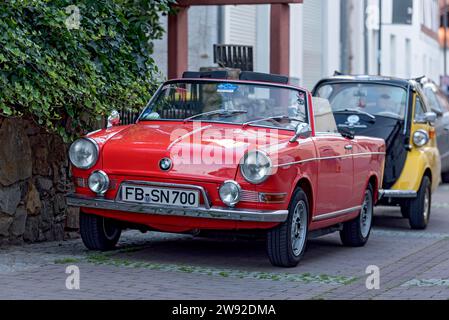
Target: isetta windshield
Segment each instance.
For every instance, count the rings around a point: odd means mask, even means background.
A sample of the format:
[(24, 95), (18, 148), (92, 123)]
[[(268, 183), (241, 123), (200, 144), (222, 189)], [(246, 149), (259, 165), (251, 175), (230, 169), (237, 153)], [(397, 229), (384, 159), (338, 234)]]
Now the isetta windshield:
[(218, 82), (202, 80), (193, 80), (191, 81), (176, 81), (165, 84), (159, 91), (140, 117), (140, 121), (161, 120), (196, 121), (226, 123), (273, 127), (283, 129), (294, 130), (299, 123), (308, 123), (306, 93), (300, 90), (268, 85), (262, 85), (227, 82)]
[(328, 99), (334, 112), (345, 111), (357, 111), (367, 113), (373, 116), (382, 116), (400, 119), (404, 119), (406, 110), (407, 96), (407, 92), (403, 88), (378, 84), (356, 83), (334, 83), (324, 85), (319, 88), (317, 92), (317, 96)]

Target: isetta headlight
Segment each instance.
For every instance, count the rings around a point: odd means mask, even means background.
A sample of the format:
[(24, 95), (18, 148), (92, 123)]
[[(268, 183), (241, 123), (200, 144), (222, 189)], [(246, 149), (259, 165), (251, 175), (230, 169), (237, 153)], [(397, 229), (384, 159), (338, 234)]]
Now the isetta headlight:
[(417, 130), (413, 135), (413, 140), (414, 144), (418, 147), (422, 147), (428, 143), (429, 141), (429, 136), (427, 132), (423, 130)]
[(230, 207), (232, 207), (236, 205), (240, 200), (241, 196), (241, 188), (240, 186), (237, 182), (233, 181), (226, 181), (220, 186), (219, 191), (220, 198), (223, 202), (223, 203)]
[(83, 138), (74, 142), (71, 146), (69, 150), (69, 157), (72, 164), (76, 167), (80, 169), (88, 169), (95, 165), (98, 159), (99, 148), (96, 142), (91, 139)]
[(242, 175), (245, 179), (247, 181), (254, 184), (259, 184), (265, 181), (269, 176), (271, 172), (272, 168), (272, 161), (264, 152), (260, 151), (250, 151), (244, 156), (243, 161), (240, 167)]
[(104, 195), (108, 189), (109, 187), (109, 183), (110, 183), (108, 175), (104, 172), (100, 170), (96, 171), (95, 171), (89, 176), (88, 181), (88, 185), (90, 190), (95, 193), (99, 195)]

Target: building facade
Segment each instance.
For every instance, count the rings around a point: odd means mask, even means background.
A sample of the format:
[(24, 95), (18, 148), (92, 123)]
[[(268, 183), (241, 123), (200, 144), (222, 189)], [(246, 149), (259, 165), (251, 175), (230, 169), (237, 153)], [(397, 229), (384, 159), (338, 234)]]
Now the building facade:
[[(438, 40), (438, 34), (441, 23), (440, 12), (441, 0), (306, 0), (301, 4), (290, 4), (290, 75), (294, 81), (309, 89), (321, 78), (331, 75), (337, 70), (353, 74), (378, 74), (380, 61), (380, 74), (409, 78), (425, 75), (436, 81), (444, 74), (442, 45)], [(213, 57), (213, 44), (233, 44), (253, 46), (255, 71), (269, 72), (270, 54), (270, 5), (240, 5), (238, 6), (198, 6), (189, 9), (189, 49), (188, 64), (190, 70), (197, 70), (201, 67), (214, 66)], [(155, 59), (164, 75), (167, 72), (167, 38), (155, 42)], [(379, 29), (379, 3), (381, 3), (382, 23)], [(162, 16), (163, 24), (167, 24), (167, 18)]]

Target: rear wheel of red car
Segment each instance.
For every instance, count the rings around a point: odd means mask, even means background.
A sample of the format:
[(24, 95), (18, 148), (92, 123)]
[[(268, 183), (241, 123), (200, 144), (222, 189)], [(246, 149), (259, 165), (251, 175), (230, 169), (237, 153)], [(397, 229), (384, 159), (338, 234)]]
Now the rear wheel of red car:
[(360, 247), (365, 245), (368, 240), (371, 230), (373, 217), (374, 205), (374, 199), (372, 186), (370, 185), (365, 192), (365, 195), (361, 211), (358, 217), (351, 221), (344, 223), (342, 231), (340, 231), (340, 237), (342, 242), (345, 246), (356, 247)]
[(98, 216), (81, 212), (80, 213), (80, 231), (81, 237), (85, 246), (91, 250), (96, 250), (105, 251), (113, 249), (116, 245), (121, 235), (121, 229), (117, 223), (113, 220)]
[(306, 248), (308, 231), (309, 215), (309, 203), (306, 195), (299, 187), (293, 195), (292, 200), (289, 206), (289, 213), (287, 221), (268, 232), (267, 241), (267, 249), (269, 260), (274, 266), (285, 267), (295, 267), (299, 262), (303, 256)]
[(421, 230), (426, 229), (429, 221), (431, 210), (431, 181), (428, 176), (424, 176), (419, 191), (418, 189), (417, 197), (411, 200), (409, 206), (409, 223), (412, 229)]

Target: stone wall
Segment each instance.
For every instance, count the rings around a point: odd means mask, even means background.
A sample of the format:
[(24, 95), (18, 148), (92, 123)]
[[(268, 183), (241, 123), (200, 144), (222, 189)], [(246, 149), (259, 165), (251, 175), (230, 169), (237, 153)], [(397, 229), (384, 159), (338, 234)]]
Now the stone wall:
[(4, 118), (0, 117), (0, 244), (5, 243), (16, 244), (26, 242), (61, 240), (67, 235), (66, 231), (78, 229), (78, 213), (75, 209), (66, 207), (65, 194), (73, 188), (69, 175), (69, 165), (67, 155), (68, 146), (64, 144), (59, 136), (48, 133), (29, 120)]

